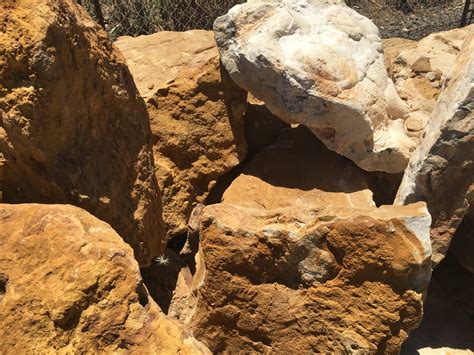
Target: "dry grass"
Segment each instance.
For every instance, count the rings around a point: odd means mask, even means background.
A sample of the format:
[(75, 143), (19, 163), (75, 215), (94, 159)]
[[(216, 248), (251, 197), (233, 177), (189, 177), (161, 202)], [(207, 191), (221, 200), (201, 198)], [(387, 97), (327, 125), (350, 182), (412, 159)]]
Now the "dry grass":
[[(245, 0), (100, 0), (108, 32), (114, 37), (122, 35), (130, 35), (134, 36), (153, 33), (162, 30), (179, 31), (183, 31), (191, 29), (212, 29), (213, 21), (219, 16), (226, 13), (230, 8), (239, 3), (245, 2)], [(84, 3), (89, 12), (94, 15), (94, 12), (91, 0), (86, 0)]]
[[(177, 31), (183, 31), (191, 29), (212, 29), (213, 22), (219, 16), (224, 14), (236, 4), (245, 2), (245, 0), (99, 0), (101, 5), (105, 20), (107, 30), (113, 38), (123, 35), (137, 36), (164, 30)], [(380, 29), (382, 37), (398, 36), (414, 39), (418, 39), (434, 31), (440, 31), (457, 27), (461, 17), (463, 0), (346, 0), (347, 4), (359, 12), (373, 20)], [(93, 0), (82, 0), (90, 13), (94, 16)]]

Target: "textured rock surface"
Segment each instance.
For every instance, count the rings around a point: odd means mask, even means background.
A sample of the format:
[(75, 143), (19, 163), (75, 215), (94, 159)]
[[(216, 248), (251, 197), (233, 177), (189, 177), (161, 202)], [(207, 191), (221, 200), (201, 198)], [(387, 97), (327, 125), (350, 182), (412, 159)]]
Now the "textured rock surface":
[(409, 206), (372, 208), (366, 210), (335, 206), (305, 209), (288, 207), (270, 210), (264, 210), (224, 204), (211, 205), (203, 209), (196, 225), (200, 240), (196, 271), (193, 282), (195, 288), (187, 301), (192, 303), (189, 314), (183, 316), (197, 337), (215, 353), (228, 352), (323, 353), (351, 352), (370, 353), (396, 353), (409, 332), (420, 322), (422, 313), (422, 292), (427, 286), (430, 274), (429, 216), (424, 203)]
[(244, 122), (243, 117), (245, 111), (246, 93), (232, 82), (226, 73), (221, 72), (218, 51), (212, 32), (196, 30), (185, 32), (160, 32), (152, 35), (135, 38), (124, 37), (115, 42), (124, 54), (142, 96), (147, 102), (153, 136), (155, 164), (157, 168), (156, 175), (163, 193), (163, 215), (169, 237), (185, 232), (187, 220), (194, 206), (205, 200), (216, 179), (238, 164), (245, 156)]
[(474, 29), (474, 25), (466, 27), (432, 34), (418, 42), (397, 38), (389, 39), (383, 41), (385, 64), (400, 96), (406, 103), (410, 112), (405, 124), (408, 134), (419, 139), (439, 96), (442, 81), (452, 68), (462, 45), (469, 32)]
[(164, 316), (149, 295), (141, 280), (138, 265), (133, 256), (132, 250), (109, 225), (97, 219), (85, 211), (69, 205), (48, 205), (28, 204), (14, 205), (0, 204), (0, 247), (2, 254), (0, 261), (0, 333), (2, 353), (103, 353), (120, 352), (143, 353), (178, 353), (187, 354), (208, 353), (207, 349), (188, 334), (181, 326)]
[(451, 73), (445, 83), (446, 88), (442, 92), (430, 117), (430, 123), (425, 130), (424, 137), (419, 146), (410, 159), (410, 163), (405, 172), (395, 203), (400, 204), (405, 204), (421, 200), (426, 201), (433, 221), (431, 235), (433, 250), (433, 262), (435, 266), (443, 258), (449, 246), (452, 237), (468, 208), (466, 197), (474, 177), (474, 33), (473, 31), (465, 41)]
[(268, 147), (257, 154), (243, 170), (242, 174), (235, 179), (223, 195), (222, 202), (246, 207), (269, 210), (290, 206), (304, 208), (325, 206), (329, 204), (335, 206), (366, 208), (374, 207), (371, 193), (366, 184), (364, 172), (349, 160), (327, 149), (306, 127), (300, 127), (286, 130), (275, 144)]
[(364, 169), (392, 172), (400, 172), (407, 166), (409, 152), (415, 147), (405, 132), (403, 117), (407, 112), (405, 105), (399, 98), (385, 69), (381, 43), (376, 26), (370, 21), (345, 5), (342, 0), (293, 1), (289, 0), (270, 1), (266, 0), (253, 0), (231, 9), (228, 14), (217, 19), (213, 26), (223, 63), (236, 83), (266, 103), (267, 107), (277, 116), (287, 122), (304, 124), (331, 149), (351, 159)]
[(150, 128), (146, 108), (137, 91), (123, 58), (113, 47), (107, 35), (86, 13), (71, 0), (51, 1), (20, 0), (13, 2), (1, 2), (0, 13), (3, 29), (0, 33), (0, 116), (0, 187), (5, 202), (33, 202), (68, 203), (80, 206), (111, 225), (133, 248), (140, 263), (146, 264), (163, 250), (164, 230), (161, 214), (161, 204), (158, 187), (154, 174)]

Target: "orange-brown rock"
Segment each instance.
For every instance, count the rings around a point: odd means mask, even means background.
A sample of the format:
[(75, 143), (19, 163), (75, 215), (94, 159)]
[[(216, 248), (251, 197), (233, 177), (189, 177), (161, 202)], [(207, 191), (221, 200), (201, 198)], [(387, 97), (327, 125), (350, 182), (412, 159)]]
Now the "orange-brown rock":
[(304, 126), (284, 130), (276, 143), (264, 149), (259, 153), (243, 168), (243, 172), (233, 181), (222, 197), (222, 202), (242, 206), (268, 210), (290, 206), (313, 207), (322, 207), (328, 205), (349, 207), (368, 208), (373, 207), (372, 194), (367, 185), (364, 171), (359, 168), (350, 160), (328, 149)]
[(123, 52), (142, 96), (147, 102), (153, 136), (155, 162), (157, 169), (156, 173), (163, 195), (163, 216), (169, 237), (185, 232), (188, 218), (194, 206), (198, 203), (204, 202), (217, 178), (241, 162), (245, 155), (244, 123), (243, 116), (245, 111), (246, 93), (235, 85), (221, 69), (217, 47), (211, 31), (194, 30), (186, 32), (161, 32), (151, 35), (134, 38), (126, 37), (119, 38), (116, 44)]
[(416, 139), (420, 137), (425, 126), (429, 121), (429, 115), (434, 109), (436, 101), (442, 89), (442, 81), (452, 68), (462, 45), (469, 32), (473, 29), (474, 25), (458, 29), (431, 34), (417, 42), (399, 38), (391, 38), (383, 41), (385, 64), (399, 95), (407, 104), (409, 108), (409, 113), (405, 123), (406, 128), (410, 135)]
[(207, 344), (214, 353), (365, 353), (397, 354), (404, 339), (422, 320), (422, 293), (426, 288), (431, 274), (429, 232), (430, 217), (423, 203), (408, 206), (359, 209), (339, 206), (311, 207), (291, 206), (266, 210), (222, 203), (205, 207), (197, 218), (197, 230), (200, 240), (200, 249), (196, 257), (197, 264), (189, 299), (176, 301), (183, 303), (181, 318), (192, 330), (197, 338)]
[(106, 33), (72, 0), (47, 1), (20, 0), (0, 2), (0, 20), (2, 27), (0, 38), (0, 185), (4, 202), (28, 202), (67, 203), (80, 206), (111, 225), (133, 248), (136, 256), (141, 264), (147, 264), (164, 249), (164, 228), (162, 220), (160, 194), (154, 174), (150, 127), (146, 107), (139, 95), (124, 59), (113, 46)]
[(448, 249), (455, 232), (469, 208), (468, 198), (470, 188), (473, 184), (474, 174), (474, 26), (470, 26), (470, 31), (452, 68), (444, 83), (444, 87), (430, 116), (430, 124), (426, 127), (419, 145), (411, 157), (409, 165), (405, 172), (395, 200), (395, 204), (407, 204), (419, 201), (425, 201), (432, 218), (431, 238), (433, 251), (433, 267), (442, 260)]
[(5, 354), (32, 353), (165, 353), (195, 354), (209, 353), (207, 349), (178, 324), (164, 315), (150, 297), (141, 279), (138, 266), (131, 249), (110, 226), (77, 207), (66, 205), (21, 204), (17, 205), (0, 204), (0, 289), (0, 351)]

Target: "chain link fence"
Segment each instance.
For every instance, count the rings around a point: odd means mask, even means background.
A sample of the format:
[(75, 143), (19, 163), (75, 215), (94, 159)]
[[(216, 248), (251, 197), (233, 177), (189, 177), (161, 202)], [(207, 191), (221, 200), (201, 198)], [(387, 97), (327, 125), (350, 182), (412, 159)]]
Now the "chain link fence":
[[(102, 23), (113, 38), (124, 35), (135, 36), (152, 33), (163, 30), (176, 31), (183, 31), (193, 29), (212, 29), (213, 22), (219, 16), (226, 13), (234, 5), (245, 2), (245, 0), (78, 0), (89, 12), (95, 19)], [(381, 37), (401, 37), (413, 39), (419, 39), (433, 32), (446, 30), (458, 27), (461, 20), (465, 0), (346, 0), (347, 4), (362, 14), (370, 18), (380, 29)]]
[[(224, 14), (232, 7), (237, 4), (245, 2), (247, 0), (100, 0), (100, 6), (103, 16), (106, 29), (113, 38), (124, 35), (135, 36), (152, 33), (165, 30), (168, 31), (184, 31), (192, 29), (212, 29), (213, 23), (216, 18)], [(94, 5), (98, 0), (83, 0), (82, 3), (93, 17), (98, 20), (96, 11)]]

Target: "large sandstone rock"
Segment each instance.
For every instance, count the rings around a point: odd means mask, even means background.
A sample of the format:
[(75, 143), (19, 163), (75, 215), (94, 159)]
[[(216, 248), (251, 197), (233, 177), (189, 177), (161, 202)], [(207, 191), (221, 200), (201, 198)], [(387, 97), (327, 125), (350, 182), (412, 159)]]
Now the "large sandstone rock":
[(31, 353), (167, 353), (193, 354), (209, 353), (207, 349), (179, 325), (165, 316), (150, 297), (141, 279), (138, 266), (131, 249), (110, 226), (77, 207), (66, 205), (48, 205), (28, 204), (14, 205), (0, 204), (0, 247), (2, 254), (0, 261), (0, 325), (1, 351), (6, 354)]
[(267, 107), (277, 116), (287, 122), (304, 124), (331, 149), (351, 159), (363, 169), (372, 171), (401, 172), (406, 167), (410, 151), (415, 147), (406, 134), (403, 119), (407, 109), (396, 93), (393, 83), (389, 78), (385, 69), (381, 43), (376, 26), (368, 19), (346, 6), (342, 0), (305, 0), (296, 2), (289, 0), (252, 0), (231, 9), (228, 14), (217, 19), (213, 25), (223, 64), (236, 83), (266, 103)]
[(267, 210), (238, 206), (224, 203), (204, 207), (191, 222), (191, 230), (200, 236), (200, 249), (196, 257), (196, 271), (192, 280), (188, 299), (181, 297), (181, 318), (193, 331), (197, 338), (206, 343), (214, 353), (266, 353), (380, 353), (395, 354), (408, 333), (420, 323), (422, 312), (422, 292), (426, 289), (430, 275), (429, 215), (423, 203), (407, 206), (386, 206), (379, 208), (354, 208), (338, 206), (291, 206)]
[(243, 116), (245, 111), (246, 93), (234, 84), (220, 68), (219, 55), (212, 32), (196, 30), (185, 32), (161, 32), (151, 35), (134, 38), (122, 37), (116, 43), (124, 54), (142, 96), (147, 102), (153, 136), (155, 164), (157, 168), (156, 173), (163, 195), (163, 216), (169, 237), (185, 232), (187, 220), (196, 203), (204, 202), (210, 190), (218, 178), (242, 161), (245, 155), (244, 123)]
[(405, 123), (408, 134), (415, 139), (419, 139), (425, 126), (429, 121), (429, 116), (435, 107), (436, 101), (441, 91), (441, 83), (453, 66), (464, 41), (474, 25), (466, 27), (432, 34), (418, 42), (397, 38), (388, 39), (383, 41), (385, 64), (389, 73), (395, 84), (397, 92), (406, 103), (410, 112)]
[(259, 153), (244, 167), (242, 172), (231, 184), (222, 196), (222, 202), (230, 204), (252, 208), (269, 210), (291, 206), (295, 208), (321, 207), (329, 204), (335, 206), (363, 208), (369, 208), (375, 206), (372, 200), (372, 194), (367, 185), (364, 172), (348, 159), (329, 150), (305, 127), (299, 126), (298, 128), (288, 129), (283, 133), (275, 144), (264, 149)]
[(136, 256), (141, 264), (147, 264), (164, 249), (164, 228), (161, 215), (161, 204), (158, 186), (154, 174), (150, 128), (145, 104), (139, 96), (123, 57), (115, 50), (106, 33), (79, 7), (72, 0), (48, 1), (19, 0), (12, 2), (2, 2), (0, 6), (0, 19), (2, 26), (0, 33), (0, 185), (4, 202), (33, 202), (68, 203), (80, 206), (111, 225), (133, 248)]
[(395, 204), (406, 204), (421, 200), (426, 202), (433, 220), (431, 235), (433, 250), (433, 262), (435, 266), (442, 259), (448, 248), (453, 235), (469, 206), (466, 198), (469, 188), (473, 184), (474, 172), (474, 34), (472, 31), (465, 41), (460, 53), (450, 74), (444, 83), (445, 88), (438, 99), (435, 108), (430, 117), (430, 123), (425, 130), (423, 139), (411, 158), (395, 200)]

